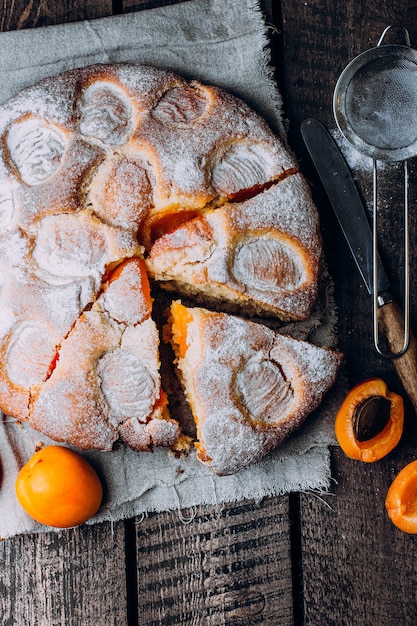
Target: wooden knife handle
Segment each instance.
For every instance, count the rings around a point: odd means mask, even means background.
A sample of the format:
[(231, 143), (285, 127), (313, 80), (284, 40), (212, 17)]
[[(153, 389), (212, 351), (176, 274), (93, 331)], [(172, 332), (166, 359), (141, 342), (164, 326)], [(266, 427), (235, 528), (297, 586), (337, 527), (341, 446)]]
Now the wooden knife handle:
[[(377, 312), (379, 325), (386, 339), (388, 346), (393, 353), (398, 352), (402, 349), (404, 341), (404, 321), (403, 314), (400, 307), (393, 301), (378, 308)], [(410, 330), (410, 337), (409, 346), (406, 352), (402, 356), (393, 359), (393, 363), (402, 382), (405, 390), (417, 413), (417, 341)]]

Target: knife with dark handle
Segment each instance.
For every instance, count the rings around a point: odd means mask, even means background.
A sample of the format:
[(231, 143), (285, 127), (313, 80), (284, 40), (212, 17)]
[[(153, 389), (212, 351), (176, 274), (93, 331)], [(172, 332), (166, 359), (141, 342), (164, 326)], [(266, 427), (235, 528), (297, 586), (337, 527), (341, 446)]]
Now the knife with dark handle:
[[(302, 121), (301, 128), (302, 136), (331, 204), (369, 294), (373, 295), (374, 290), (373, 257), (373, 235), (359, 193), (348, 166), (336, 143), (324, 125), (318, 120), (312, 118)], [(377, 261), (377, 318), (380, 329), (392, 354), (400, 352), (404, 342), (404, 317), (400, 307), (392, 299), (388, 278), (378, 254)], [(402, 381), (404, 388), (417, 412), (417, 342), (411, 332), (405, 353), (392, 360)]]

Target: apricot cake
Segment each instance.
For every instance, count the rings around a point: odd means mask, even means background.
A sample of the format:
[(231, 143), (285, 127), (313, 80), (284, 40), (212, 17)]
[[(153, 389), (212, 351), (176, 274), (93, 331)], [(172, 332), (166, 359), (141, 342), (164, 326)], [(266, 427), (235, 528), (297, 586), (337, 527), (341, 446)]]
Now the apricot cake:
[[(10, 416), (29, 423), (52, 438), (83, 448), (110, 450), (119, 439), (138, 450), (151, 449), (154, 445), (175, 446), (181, 437), (179, 424), (169, 415), (166, 395), (161, 388), (158, 329), (153, 320), (148, 275), (164, 286), (236, 311), (296, 320), (308, 318), (317, 295), (321, 248), (317, 211), (292, 156), (259, 115), (226, 91), (155, 68), (126, 64), (108, 64), (72, 70), (23, 90), (0, 108), (0, 408)], [(291, 430), (282, 424), (261, 432), (265, 448), (280, 439), (276, 433)], [(313, 371), (300, 369), (300, 380), (308, 387)], [(329, 360), (329, 380), (335, 369)], [(321, 352), (311, 349), (321, 363)], [(294, 424), (302, 419), (294, 412)]]
[(232, 315), (210, 311), (199, 307), (187, 308), (177, 300), (170, 307), (171, 338), (182, 383), (197, 426), (197, 457), (220, 475), (232, 474), (263, 457), (271, 448), (277, 446), (292, 433), (321, 402), (324, 395), (334, 383), (341, 359), (340, 353), (285, 336), (263, 325)]

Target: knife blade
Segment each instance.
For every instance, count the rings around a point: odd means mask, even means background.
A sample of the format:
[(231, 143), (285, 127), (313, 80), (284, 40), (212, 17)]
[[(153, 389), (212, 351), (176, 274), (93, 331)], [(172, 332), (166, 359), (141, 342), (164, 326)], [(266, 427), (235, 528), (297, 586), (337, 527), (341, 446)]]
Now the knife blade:
[[(373, 295), (373, 256), (372, 233), (364, 207), (357, 188), (347, 164), (336, 143), (328, 131), (318, 119), (310, 118), (302, 122), (301, 131), (304, 141), (333, 208), (335, 214), (369, 294)], [(377, 291), (382, 294), (388, 292), (386, 299), (392, 299), (389, 293), (390, 283), (378, 254), (378, 278)]]
[[(310, 118), (303, 121), (301, 125), (301, 133), (306, 146), (320, 178), (369, 294), (373, 294), (373, 236), (361, 198), (348, 166), (338, 146), (324, 125), (318, 119)], [(392, 299), (388, 277), (378, 254), (377, 261), (377, 301), (378, 307), (376, 312), (379, 326), (393, 355), (400, 352), (404, 339), (404, 319), (400, 306)], [(405, 390), (417, 412), (417, 343), (412, 333), (410, 333), (408, 347), (404, 354), (392, 360), (402, 381)]]

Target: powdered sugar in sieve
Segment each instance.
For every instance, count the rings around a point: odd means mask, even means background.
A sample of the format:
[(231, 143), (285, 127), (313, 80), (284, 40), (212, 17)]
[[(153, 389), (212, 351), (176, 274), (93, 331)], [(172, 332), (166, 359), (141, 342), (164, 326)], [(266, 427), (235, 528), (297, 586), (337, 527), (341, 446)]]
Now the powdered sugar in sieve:
[(352, 78), (346, 88), (345, 101), (345, 109), (346, 117), (353, 130), (365, 143), (385, 152), (378, 158), (387, 158), (386, 152), (406, 149), (417, 142), (417, 62), (405, 57), (402, 45), (399, 51), (396, 47), (395, 53), (391, 50), (389, 55), (385, 55), (385, 48), (380, 49), (384, 54), (372, 60), (358, 70)]

